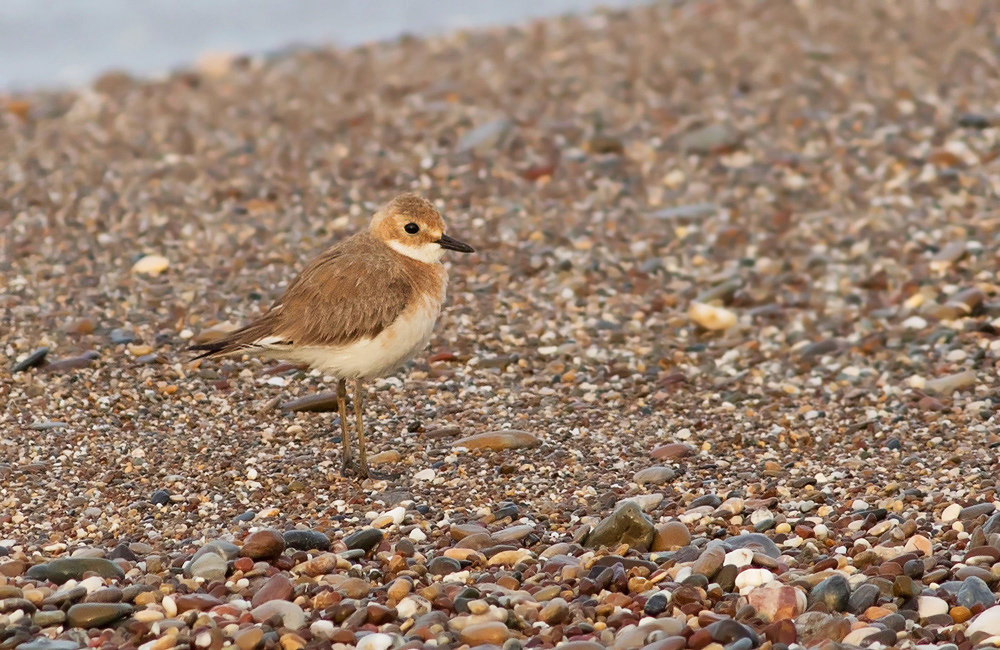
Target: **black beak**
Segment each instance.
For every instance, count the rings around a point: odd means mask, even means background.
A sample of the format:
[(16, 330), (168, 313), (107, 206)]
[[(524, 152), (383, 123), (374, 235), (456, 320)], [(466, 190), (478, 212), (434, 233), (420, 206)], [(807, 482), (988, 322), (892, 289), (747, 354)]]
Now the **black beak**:
[(475, 252), (475, 249), (469, 245), (446, 235), (442, 235), (436, 242), (444, 249), (465, 253), (471, 253)]

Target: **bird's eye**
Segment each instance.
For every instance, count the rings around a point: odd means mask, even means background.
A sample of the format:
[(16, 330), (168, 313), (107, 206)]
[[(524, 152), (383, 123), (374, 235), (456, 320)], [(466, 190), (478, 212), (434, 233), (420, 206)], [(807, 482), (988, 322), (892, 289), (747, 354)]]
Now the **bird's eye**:
[(404, 230), (409, 234), (413, 235), (419, 233), (419, 226), (415, 223), (410, 222), (404, 226)]

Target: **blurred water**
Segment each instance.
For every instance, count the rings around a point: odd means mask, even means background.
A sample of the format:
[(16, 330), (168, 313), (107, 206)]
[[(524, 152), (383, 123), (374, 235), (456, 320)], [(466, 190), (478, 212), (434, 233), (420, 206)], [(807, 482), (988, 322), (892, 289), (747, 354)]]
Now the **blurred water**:
[(638, 0), (63, 0), (0, 0), (0, 88), (15, 89), (83, 84), (110, 68), (150, 75), (180, 67), (207, 52), (256, 53), (293, 45), (355, 45), (363, 42), (392, 38), (404, 33), (423, 35), (459, 28), (514, 23), (533, 18), (587, 10), (597, 6), (618, 7), (639, 4)]

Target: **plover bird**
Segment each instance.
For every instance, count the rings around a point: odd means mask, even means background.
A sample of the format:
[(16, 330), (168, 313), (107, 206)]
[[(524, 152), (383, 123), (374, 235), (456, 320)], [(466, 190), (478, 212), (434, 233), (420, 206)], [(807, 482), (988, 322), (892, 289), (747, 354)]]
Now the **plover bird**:
[[(342, 434), (344, 474), (356, 470), (360, 477), (372, 476), (367, 463), (363, 416), (362, 381), (389, 375), (425, 347), (431, 336), (446, 293), (447, 273), (440, 261), (446, 250), (472, 254), (474, 248), (445, 234), (444, 219), (430, 201), (413, 194), (400, 194), (373, 216), (368, 229), (332, 246), (309, 264), (261, 318), (219, 339), (190, 348), (204, 353), (195, 358), (218, 358), (248, 354), (270, 359), (282, 359), (316, 369), (337, 379), (337, 398)], [(346, 411), (347, 381), (353, 381), (355, 426), (358, 442), (358, 464), (353, 461)]]

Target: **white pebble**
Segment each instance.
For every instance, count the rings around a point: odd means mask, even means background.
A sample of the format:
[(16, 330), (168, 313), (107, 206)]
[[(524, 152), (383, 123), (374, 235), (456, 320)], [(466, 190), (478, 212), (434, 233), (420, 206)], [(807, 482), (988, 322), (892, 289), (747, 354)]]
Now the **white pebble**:
[(933, 596), (920, 596), (918, 599), (918, 614), (921, 619), (926, 619), (932, 616), (947, 614), (949, 610), (948, 603), (943, 599)]
[(405, 507), (399, 506), (388, 511), (382, 515), (388, 517), (392, 520), (393, 524), (399, 525), (403, 520), (406, 512)]
[(414, 541), (419, 542), (425, 541), (427, 538), (426, 534), (419, 528), (415, 528), (409, 533), (409, 538)]
[(175, 600), (169, 594), (162, 599), (161, 604), (168, 619), (177, 617), (178, 611)]
[(169, 267), (170, 262), (167, 258), (159, 255), (146, 255), (135, 262), (131, 270), (136, 273), (157, 276)]
[(692, 302), (689, 308), (688, 313), (689, 318), (696, 323), (706, 329), (713, 330), (724, 330), (736, 325), (738, 319), (735, 313), (727, 309), (697, 302)]
[(334, 624), (332, 621), (324, 620), (319, 620), (310, 625), (310, 633), (315, 637), (327, 640), (331, 638), (338, 628)]
[(967, 638), (978, 632), (983, 632), (993, 636), (1000, 635), (1000, 606), (995, 605), (983, 611), (975, 618), (969, 626), (965, 633)]
[(963, 507), (959, 504), (951, 504), (941, 513), (941, 521), (947, 523), (957, 521)]
[(852, 502), (852, 509), (856, 511), (866, 510), (870, 508), (870, 506), (867, 502), (857, 499)]
[(902, 324), (904, 328), (911, 329), (922, 329), (927, 327), (927, 321), (923, 318), (919, 316), (913, 316), (904, 320)]
[(775, 581), (775, 575), (766, 569), (759, 568), (757, 569), (748, 569), (738, 574), (735, 581), (735, 586), (738, 588), (741, 595), (746, 595), (753, 589), (760, 586)]
[(246, 475), (249, 480), (256, 480), (258, 477), (258, 472), (253, 466), (247, 469)]
[(358, 640), (356, 646), (357, 650), (387, 650), (392, 646), (393, 640), (390, 635), (382, 633), (374, 633), (365, 636)]
[(429, 481), (434, 479), (436, 475), (435, 470), (431, 468), (426, 469), (422, 470), (413, 475), (413, 481)]
[(732, 565), (740, 568), (751, 564), (754, 552), (746, 548), (740, 548), (726, 553), (724, 560), (724, 565)]

